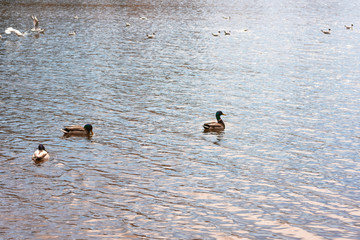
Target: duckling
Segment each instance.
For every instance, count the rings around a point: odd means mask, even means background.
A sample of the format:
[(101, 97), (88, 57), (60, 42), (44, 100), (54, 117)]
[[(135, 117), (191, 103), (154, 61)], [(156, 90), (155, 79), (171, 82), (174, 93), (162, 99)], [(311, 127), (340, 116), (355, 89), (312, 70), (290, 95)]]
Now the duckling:
[(87, 124), (83, 127), (79, 126), (80, 125), (75, 125), (67, 126), (60, 130), (64, 133), (64, 136), (68, 137), (72, 136), (87, 137), (91, 137), (93, 134), (92, 128), (93, 130), (93, 128), (91, 124)]
[(330, 34), (331, 30), (330, 27), (327, 31), (325, 30), (320, 30), (325, 34)]
[(225, 115), (222, 111), (218, 111), (217, 110), (216, 115), (217, 122), (213, 122), (205, 123), (203, 126), (205, 131), (221, 131), (225, 129), (225, 125), (222, 119), (221, 120), (221, 115)]
[(346, 30), (347, 29), (353, 29), (353, 24), (349, 25), (351, 26), (347, 26), (345, 25)]
[(39, 144), (38, 148), (34, 153), (32, 157), (32, 160), (36, 162), (45, 161), (49, 160), (50, 156), (47, 151), (46, 151), (44, 146), (41, 144)]

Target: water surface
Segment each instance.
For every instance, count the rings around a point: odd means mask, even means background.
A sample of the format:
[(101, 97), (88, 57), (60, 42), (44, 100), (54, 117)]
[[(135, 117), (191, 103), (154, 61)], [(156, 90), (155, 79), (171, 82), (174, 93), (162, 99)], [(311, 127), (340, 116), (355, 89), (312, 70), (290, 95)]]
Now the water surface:
[[(2, 38), (0, 42), (0, 170), (1, 238), (6, 239), (309, 239), (360, 239), (360, 190), (359, 186), (360, 114), (360, 57), (360, 14), (358, 1), (226, 1), (90, 1), (16, 1), (0, 2), (0, 26)], [(93, 124), (95, 135), (91, 138), (62, 138), (61, 128), (67, 124)], [(217, 110), (223, 110), (226, 131), (218, 133), (203, 133), (203, 122), (213, 121)], [(23, 38), (3, 33), (10, 26), (23, 31), (32, 28), (31, 15), (36, 15), (45, 34), (30, 33)], [(43, 143), (51, 155), (50, 161), (37, 165), (31, 161), (31, 156), (39, 143)], [(331, 35), (323, 35), (320, 29), (332, 29)], [(355, 29), (347, 31), (344, 26), (352, 23)], [(154, 40), (145, 38), (150, 33), (156, 33)], [(223, 30), (231, 30), (231, 36), (224, 36)], [(211, 36), (220, 29), (221, 37)], [(78, 33), (74, 37), (67, 34), (74, 30)]]

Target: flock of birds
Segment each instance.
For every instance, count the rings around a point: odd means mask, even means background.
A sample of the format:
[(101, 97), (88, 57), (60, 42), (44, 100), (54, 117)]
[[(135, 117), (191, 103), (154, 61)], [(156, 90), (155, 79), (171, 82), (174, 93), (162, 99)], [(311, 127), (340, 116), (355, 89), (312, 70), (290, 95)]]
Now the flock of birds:
[[(86, 124), (85, 126), (73, 125), (64, 127), (61, 131), (62, 131), (65, 137), (77, 136), (78, 137), (91, 137), (93, 134), (93, 128), (91, 124)], [(222, 115), (226, 115), (221, 111), (217, 111), (215, 115), (217, 122), (210, 122), (203, 124), (204, 131), (223, 131), (225, 128), (225, 124), (221, 118)], [(37, 163), (49, 160), (50, 156), (46, 150), (43, 144), (39, 144), (38, 149), (33, 153), (32, 159)], [(31, 16), (33, 23), (33, 28), (29, 31), (37, 33), (44, 33), (45, 29), (40, 28), (39, 21), (36, 16)], [(5, 30), (5, 34), (9, 34), (13, 33), (20, 37), (24, 37), (27, 33), (27, 31), (23, 32), (20, 31), (11, 27), (10, 27)], [(146, 34), (146, 38), (151, 39), (155, 38), (155, 33), (150, 34)], [(219, 31), (211, 34), (215, 37), (219, 37), (223, 31)], [(325, 34), (331, 34), (331, 29), (326, 30), (320, 30)], [(354, 25), (352, 24), (349, 26), (345, 25), (346, 29), (352, 30)], [(223, 30), (224, 35), (230, 35), (231, 31)], [(67, 34), (70, 36), (76, 35), (76, 31), (72, 31)], [(126, 28), (127, 27), (131, 26), (130, 22), (125, 24)], [(140, 17), (140, 19), (144, 20), (148, 19), (145, 17)], [(223, 18), (230, 20), (231, 16)], [(78, 15), (73, 18), (78, 20)], [(243, 30), (247, 32), (247, 29)], [(2, 37), (0, 34), (0, 38)]]
[[(67, 126), (60, 130), (63, 132), (63, 137), (88, 137), (88, 138), (94, 135), (93, 130), (93, 128), (91, 124), (86, 124), (85, 126), (75, 125)], [(215, 122), (211, 122), (205, 123), (203, 124), (204, 132), (216, 132), (223, 131), (225, 128), (225, 124), (223, 120), (221, 118), (222, 115), (226, 115), (221, 111), (217, 111), (215, 115), (217, 121)], [(36, 163), (38, 164), (49, 160), (50, 159), (50, 155), (49, 154), (46, 150), (43, 144), (39, 144), (38, 148), (37, 149), (32, 156), (32, 160)]]

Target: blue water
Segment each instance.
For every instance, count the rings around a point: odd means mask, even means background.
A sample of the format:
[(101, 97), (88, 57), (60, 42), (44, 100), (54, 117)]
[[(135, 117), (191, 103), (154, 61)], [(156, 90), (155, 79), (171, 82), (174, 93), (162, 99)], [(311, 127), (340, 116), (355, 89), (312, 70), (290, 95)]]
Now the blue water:
[[(360, 239), (360, 165), (359, 161), (360, 143), (360, 54), (360, 4), (356, 1), (244, 1), (90, 1), (15, 1), (0, 1), (0, 141), (0, 216), (0, 235), (2, 239), (291, 239)], [(63, 138), (60, 129), (67, 124), (93, 124), (95, 136), (89, 138)], [(225, 132), (204, 133), (202, 127), (203, 122), (214, 121), (217, 110), (224, 111)], [(30, 158), (40, 142), (44, 144), (52, 159), (37, 165)], [(31, 15), (36, 15), (45, 34), (36, 34), (29, 31), (32, 26)], [(24, 38), (5, 34), (4, 30), (10, 26), (23, 32), (29, 30)], [(321, 29), (332, 29), (330, 36), (323, 34)], [(354, 29), (348, 30), (343, 26), (354, 23)], [(155, 33), (155, 39), (147, 39), (146, 34)], [(69, 36), (68, 32), (76, 30), (76, 36)], [(232, 32), (228, 37), (223, 34), (224, 30)], [(221, 30), (220, 37), (211, 36)]]

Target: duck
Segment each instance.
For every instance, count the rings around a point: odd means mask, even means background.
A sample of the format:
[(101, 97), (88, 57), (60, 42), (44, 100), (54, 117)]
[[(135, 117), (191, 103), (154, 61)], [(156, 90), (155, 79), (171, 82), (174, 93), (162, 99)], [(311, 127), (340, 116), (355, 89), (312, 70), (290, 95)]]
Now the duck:
[(79, 126), (81, 125), (76, 125), (66, 126), (62, 129), (61, 130), (64, 134), (64, 136), (85, 136), (89, 137), (93, 135), (93, 131), (92, 130), (93, 128), (91, 124), (87, 124), (83, 126), (85, 127)]
[(221, 115), (226, 115), (221, 111), (217, 111), (215, 115), (217, 120), (217, 122), (213, 122), (205, 123), (203, 126), (205, 131), (221, 131), (225, 129), (225, 125), (222, 119), (221, 120)]
[(219, 37), (221, 32), (219, 31), (215, 33), (213, 33), (211, 34), (215, 37)]
[(32, 160), (36, 162), (45, 161), (49, 160), (50, 156), (48, 152), (46, 151), (44, 146), (43, 144), (39, 144), (38, 148), (34, 153), (32, 157)]
[(25, 32), (23, 33), (18, 30), (11, 27), (8, 27), (5, 31), (6, 34), (11, 34), (13, 32), (19, 37), (24, 37), (27, 33)]
[(68, 33), (69, 36), (73, 36), (76, 35), (76, 31), (73, 31)]
[(349, 26), (345, 25), (345, 28), (348, 29), (353, 29), (353, 24), (352, 24)]
[(331, 30), (330, 28), (327, 30), (320, 30), (325, 34), (330, 34)]
[(36, 16), (31, 16), (32, 18), (34, 27), (30, 30), (33, 32), (44, 33), (45, 29), (41, 29), (39, 26), (39, 22)]
[(146, 37), (149, 39), (155, 38), (155, 33), (151, 34), (147, 34)]
[(131, 26), (131, 24), (127, 22), (128, 23), (125, 23), (126, 28), (127, 27)]

